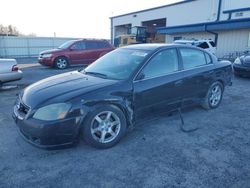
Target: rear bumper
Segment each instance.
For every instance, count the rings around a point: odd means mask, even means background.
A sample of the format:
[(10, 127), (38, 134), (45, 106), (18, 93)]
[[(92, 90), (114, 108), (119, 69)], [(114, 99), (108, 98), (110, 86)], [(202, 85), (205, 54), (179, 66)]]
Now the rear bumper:
[(7, 82), (14, 81), (22, 79), (23, 74), (21, 70), (17, 70), (19, 71), (13, 71), (9, 73), (1, 73), (0, 76), (0, 81), (4, 83)]

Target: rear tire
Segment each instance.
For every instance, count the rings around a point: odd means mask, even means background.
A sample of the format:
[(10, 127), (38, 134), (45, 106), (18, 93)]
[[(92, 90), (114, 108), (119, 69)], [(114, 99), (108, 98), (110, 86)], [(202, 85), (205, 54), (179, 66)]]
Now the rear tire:
[(84, 140), (93, 147), (98, 148), (104, 149), (109, 148), (117, 144), (125, 134), (127, 129), (126, 120), (126, 119), (123, 112), (117, 107), (113, 105), (104, 105), (100, 106), (95, 106), (93, 111), (87, 116), (85, 121), (84, 122), (82, 131)]
[(55, 60), (54, 65), (57, 69), (65, 69), (69, 66), (69, 62), (67, 58), (62, 56), (61, 57), (57, 57)]
[(213, 109), (217, 108), (220, 104), (223, 96), (224, 87), (222, 83), (218, 81), (217, 81), (212, 84), (211, 85), (207, 92), (206, 96), (201, 104), (201, 106), (205, 109), (210, 110), (208, 109)]

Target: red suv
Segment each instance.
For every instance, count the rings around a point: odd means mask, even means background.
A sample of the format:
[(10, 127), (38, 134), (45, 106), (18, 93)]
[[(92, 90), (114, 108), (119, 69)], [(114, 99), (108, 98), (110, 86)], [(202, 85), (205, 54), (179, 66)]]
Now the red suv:
[(105, 40), (89, 39), (84, 39), (80, 40), (73, 40), (66, 42), (60, 46), (56, 49), (47, 50), (40, 53), (38, 58), (38, 62), (42, 65), (55, 67), (59, 69), (64, 69), (68, 67), (69, 65), (78, 64), (85, 64), (87, 65), (93, 62), (103, 55), (113, 50), (114, 50), (114, 48), (109, 42)]

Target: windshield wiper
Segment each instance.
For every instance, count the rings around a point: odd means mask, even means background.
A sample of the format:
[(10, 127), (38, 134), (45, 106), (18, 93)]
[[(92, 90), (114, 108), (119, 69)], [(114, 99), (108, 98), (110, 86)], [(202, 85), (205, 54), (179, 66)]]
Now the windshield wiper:
[(100, 73), (96, 72), (90, 72), (82, 71), (86, 74), (87, 74), (99, 77), (103, 78), (107, 78), (107, 75), (105, 74)]

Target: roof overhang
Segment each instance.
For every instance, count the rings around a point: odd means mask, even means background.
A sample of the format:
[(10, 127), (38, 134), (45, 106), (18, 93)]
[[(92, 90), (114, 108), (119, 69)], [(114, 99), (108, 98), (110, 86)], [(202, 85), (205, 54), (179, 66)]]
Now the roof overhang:
[(196, 32), (215, 31), (223, 30), (240, 29), (249, 28), (250, 26), (250, 19), (248, 18), (246, 19), (239, 19), (222, 21), (214, 22), (208, 22), (196, 24), (185, 25), (169, 27), (163, 27), (157, 28), (157, 33), (164, 34), (175, 34), (179, 33)]

